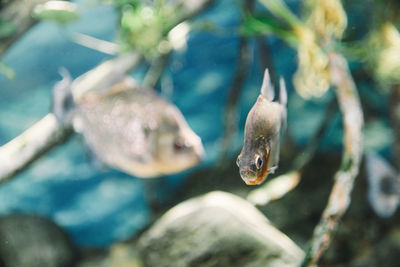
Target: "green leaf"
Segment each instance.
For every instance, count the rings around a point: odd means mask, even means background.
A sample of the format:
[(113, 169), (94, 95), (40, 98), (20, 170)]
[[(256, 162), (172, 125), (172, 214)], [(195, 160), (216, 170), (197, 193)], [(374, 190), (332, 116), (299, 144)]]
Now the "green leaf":
[(296, 46), (298, 40), (295, 34), (285, 25), (281, 23), (281, 22), (270, 16), (262, 15), (258, 15), (254, 16), (247, 14), (244, 19), (244, 21), (240, 29), (241, 33), (248, 36), (256, 35), (271, 34), (276, 36), (282, 39), (291, 45)]
[(48, 2), (36, 6), (33, 12), (33, 16), (37, 19), (44, 20), (49, 20), (57, 23), (64, 24), (74, 21), (79, 19), (79, 14), (77, 8), (75, 4), (67, 1), (48, 1)]
[(303, 24), (301, 20), (293, 13), (285, 3), (283, 0), (259, 0), (259, 2), (273, 14), (277, 17), (282, 19), (286, 22), (293, 27), (293, 28)]

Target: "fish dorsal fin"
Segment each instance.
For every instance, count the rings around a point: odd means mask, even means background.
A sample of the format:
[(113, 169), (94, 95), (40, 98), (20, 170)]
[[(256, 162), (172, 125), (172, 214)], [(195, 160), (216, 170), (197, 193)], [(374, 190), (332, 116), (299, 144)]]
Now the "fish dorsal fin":
[(59, 73), (63, 79), (56, 83), (53, 88), (52, 105), (52, 110), (56, 117), (58, 121), (63, 123), (68, 121), (70, 112), (73, 108), (74, 104), (71, 85), (73, 80), (70, 74), (66, 68), (63, 67), (59, 69)]
[(70, 84), (72, 83), (72, 79), (73, 80), (71, 75), (67, 68), (63, 67), (60, 67), (58, 71), (60, 75), (62, 78), (61, 82), (67, 83)]
[(275, 98), (274, 88), (271, 82), (269, 73), (268, 69), (265, 69), (263, 81), (261, 88), (261, 95), (267, 99), (271, 101)]
[(287, 102), (287, 92), (284, 78), (281, 75), (280, 80), (280, 93), (279, 102), (284, 106), (286, 106)]

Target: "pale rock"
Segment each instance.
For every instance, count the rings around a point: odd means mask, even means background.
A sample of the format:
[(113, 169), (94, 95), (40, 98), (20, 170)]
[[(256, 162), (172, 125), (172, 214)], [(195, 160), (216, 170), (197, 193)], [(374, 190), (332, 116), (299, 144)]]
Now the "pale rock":
[(146, 232), (142, 235), (138, 242), (137, 247), (144, 266), (155, 266), (159, 267), (168, 266), (181, 267), (188, 266), (247, 266), (251, 267), (262, 266), (298, 266), (304, 256), (304, 252), (288, 237), (273, 226), (264, 215), (248, 202), (232, 194), (217, 191), (183, 202), (170, 210), (164, 215)]

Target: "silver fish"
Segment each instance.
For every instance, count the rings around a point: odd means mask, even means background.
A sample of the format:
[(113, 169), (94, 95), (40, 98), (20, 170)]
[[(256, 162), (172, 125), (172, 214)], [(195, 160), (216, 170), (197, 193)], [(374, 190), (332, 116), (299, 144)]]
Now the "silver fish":
[(245, 125), (244, 140), (244, 145), (236, 161), (239, 168), (241, 177), (247, 185), (256, 185), (262, 183), (270, 173), (273, 173), (278, 166), (279, 161), (280, 143), (280, 139), (281, 133), (286, 126), (286, 110), (287, 94), (284, 79), (280, 78), (280, 93), (279, 102), (273, 102), (274, 96), (274, 89), (271, 83), (268, 70), (266, 69), (264, 75), (263, 83), (261, 88), (261, 92), (256, 102), (248, 114)]
[[(71, 78), (64, 73), (64, 78), (59, 84), (55, 86), (54, 105), (53, 109), (57, 117), (61, 120), (72, 122), (75, 130), (83, 134), (86, 143), (98, 158), (105, 164), (135, 176), (146, 178), (175, 173), (191, 167), (198, 163), (204, 154), (203, 146), (200, 138), (192, 130), (179, 110), (176, 106), (164, 100), (153, 91), (139, 87), (132, 78), (126, 77), (119, 83), (113, 86), (109, 92), (104, 94), (88, 93), (78, 100), (73, 101), (72, 95), (68, 95), (66, 87), (71, 83)], [(67, 112), (60, 105), (73, 106), (71, 112)]]
[(400, 179), (395, 169), (383, 158), (377, 154), (369, 153), (366, 157), (366, 166), (368, 185), (368, 200), (372, 208), (379, 217), (386, 218), (391, 217), (395, 212), (399, 204), (400, 184)]

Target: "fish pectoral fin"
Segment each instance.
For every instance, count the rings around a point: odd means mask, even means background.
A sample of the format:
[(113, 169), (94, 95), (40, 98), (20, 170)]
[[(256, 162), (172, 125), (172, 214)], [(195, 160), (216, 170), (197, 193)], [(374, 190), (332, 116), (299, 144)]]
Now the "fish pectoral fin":
[(278, 167), (279, 166), (274, 166), (270, 168), (266, 171), (269, 173), (273, 174)]
[(101, 171), (105, 171), (109, 169), (108, 165), (95, 153), (85, 141), (82, 137), (81, 141), (83, 144), (84, 154), (87, 161), (90, 165), (97, 169)]

